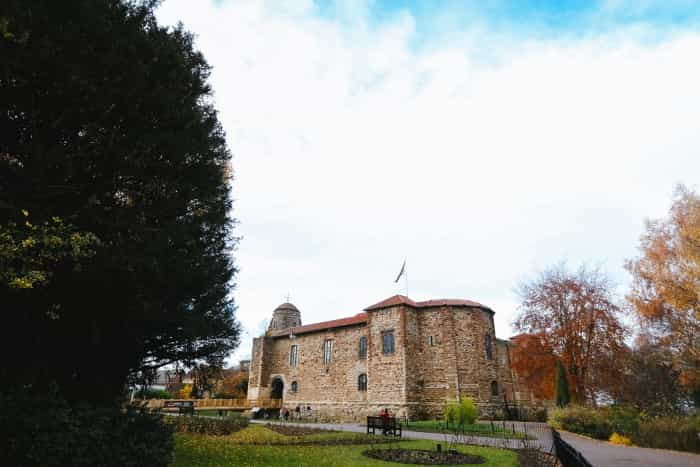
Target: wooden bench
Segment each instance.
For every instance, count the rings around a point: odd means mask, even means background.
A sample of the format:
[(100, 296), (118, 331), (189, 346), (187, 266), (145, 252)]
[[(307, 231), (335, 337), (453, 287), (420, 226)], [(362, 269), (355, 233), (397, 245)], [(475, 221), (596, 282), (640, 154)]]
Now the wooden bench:
[(368, 416), (367, 419), (367, 434), (374, 434), (376, 429), (382, 429), (382, 434), (386, 435), (391, 434), (391, 435), (401, 437), (402, 435), (402, 427), (400, 422), (394, 417)]
[(163, 404), (163, 410), (169, 411), (176, 408), (179, 414), (186, 414), (193, 415), (195, 410), (194, 401), (174, 401), (166, 400)]

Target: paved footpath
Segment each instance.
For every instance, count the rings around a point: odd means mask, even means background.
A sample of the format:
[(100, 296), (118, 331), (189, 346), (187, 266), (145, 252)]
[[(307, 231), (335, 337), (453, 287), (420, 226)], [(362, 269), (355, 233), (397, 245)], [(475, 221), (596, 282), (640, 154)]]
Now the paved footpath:
[[(362, 425), (350, 423), (319, 423), (285, 422), (270, 420), (251, 420), (252, 423), (267, 424), (267, 423), (284, 425), (299, 426), (329, 430), (354, 432), (361, 433), (366, 433), (366, 427)], [(508, 422), (509, 427), (514, 423), (516, 430), (523, 431), (526, 427), (522, 426), (527, 424), (527, 432), (529, 434), (537, 437), (537, 440), (529, 441), (530, 445), (534, 443), (549, 451), (552, 445), (551, 430), (541, 428), (547, 425), (537, 423)], [(470, 436), (466, 438), (466, 444), (471, 444), (503, 448), (518, 449), (523, 447), (522, 440), (512, 439), (492, 438), (480, 436)], [(403, 430), (402, 435), (404, 438), (432, 440), (438, 442), (447, 442), (451, 438), (439, 433), (432, 433)]]
[(667, 467), (700, 467), (700, 455), (696, 454), (676, 451), (614, 445), (609, 443), (592, 439), (564, 431), (560, 431), (562, 438), (581, 453), (591, 464), (597, 467), (625, 467), (634, 466)]

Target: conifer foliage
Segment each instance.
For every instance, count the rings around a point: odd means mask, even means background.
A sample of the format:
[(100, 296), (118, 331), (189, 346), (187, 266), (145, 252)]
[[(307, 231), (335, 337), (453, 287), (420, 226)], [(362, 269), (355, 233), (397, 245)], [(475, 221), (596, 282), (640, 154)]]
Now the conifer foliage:
[(561, 361), (557, 360), (556, 369), (556, 381), (555, 385), (556, 389), (556, 403), (558, 407), (566, 407), (569, 403), (569, 391), (566, 373)]
[[(3, 319), (0, 335), (5, 362), (0, 371), (4, 387), (41, 387), (55, 381), (68, 399), (111, 400), (120, 393), (130, 373), (169, 362), (204, 360), (217, 364), (239, 343), (239, 329), (230, 295), (235, 271), (231, 253), (235, 245), (228, 174), (230, 157), (207, 83), (210, 67), (193, 46), (193, 37), (180, 27), (167, 29), (155, 21), (155, 1), (131, 2), (116, 0), (25, 1), (7, 0), (0, 4), (0, 224), (8, 236), (29, 220), (37, 227), (64, 222), (66, 238), (55, 237), (61, 245), (73, 245), (76, 238), (90, 239), (90, 254), (56, 256), (41, 262), (41, 278), (28, 287), (9, 287), (12, 278), (0, 284)], [(19, 273), (24, 274), (22, 255), (32, 255), (32, 249), (0, 251)], [(25, 245), (24, 239), (9, 236), (3, 245)], [(51, 245), (53, 240), (44, 238), (36, 244)]]

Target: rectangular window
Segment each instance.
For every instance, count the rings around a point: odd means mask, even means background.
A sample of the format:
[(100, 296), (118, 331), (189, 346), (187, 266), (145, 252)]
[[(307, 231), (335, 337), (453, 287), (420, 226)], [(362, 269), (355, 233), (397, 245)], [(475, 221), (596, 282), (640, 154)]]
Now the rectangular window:
[(333, 340), (325, 340), (324, 343), (324, 355), (323, 353), (324, 360), (324, 364), (328, 365), (332, 362), (333, 346)]
[(367, 375), (363, 373), (359, 375), (358, 380), (358, 390), (361, 391), (367, 391)]
[(359, 358), (361, 359), (365, 359), (367, 355), (367, 337), (363, 335), (360, 339), (359, 346)]
[(382, 334), (382, 350), (384, 354), (390, 354), (394, 353), (394, 331), (384, 331)]
[(292, 345), (290, 349), (290, 354), (289, 361), (290, 367), (296, 367), (297, 365), (298, 346), (296, 345)]
[(436, 340), (434, 336), (429, 336), (429, 345), (431, 346), (435, 346), (436, 344)]

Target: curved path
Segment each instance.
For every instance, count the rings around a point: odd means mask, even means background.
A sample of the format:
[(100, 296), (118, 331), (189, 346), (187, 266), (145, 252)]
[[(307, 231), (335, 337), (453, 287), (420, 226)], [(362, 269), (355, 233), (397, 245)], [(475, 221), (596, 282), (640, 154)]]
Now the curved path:
[[(526, 432), (538, 439), (527, 441), (531, 447), (533, 443), (549, 452), (552, 445), (551, 431), (546, 424), (536, 423), (508, 422), (508, 425), (515, 423), (516, 430)], [(275, 424), (307, 427), (328, 430), (345, 431), (361, 433), (366, 433), (366, 426), (355, 423), (318, 423), (286, 422), (270, 420), (251, 420), (252, 423), (265, 424)], [(516, 439), (493, 438), (480, 436), (468, 436), (464, 438), (466, 444), (471, 444), (494, 447), (513, 449), (519, 449), (523, 447), (523, 441)], [(443, 443), (449, 441), (449, 437), (439, 433), (432, 433), (403, 430), (403, 437), (413, 439), (425, 439)]]
[[(560, 431), (562, 438), (581, 453), (593, 465), (597, 467), (627, 467), (634, 466), (667, 467), (700, 467), (700, 455), (691, 453), (675, 451), (646, 448), (621, 446), (585, 437), (564, 431)], [(531, 447), (533, 443), (548, 452), (552, 449), (552, 440), (551, 431), (545, 423), (517, 422), (508, 422), (508, 426), (515, 425), (515, 429), (536, 437), (536, 440), (529, 441)], [(366, 429), (363, 425), (348, 423), (318, 423), (284, 422), (269, 420), (252, 420), (252, 423), (266, 424), (267, 423), (309, 427), (321, 429), (365, 433)], [(493, 438), (477, 436), (466, 437), (466, 443), (486, 446), (515, 449), (523, 448), (522, 440)], [(438, 442), (445, 442), (449, 440), (444, 434), (420, 432), (403, 430), (403, 438), (432, 440)]]
[(594, 466), (609, 467), (647, 466), (656, 467), (700, 467), (700, 455), (697, 454), (675, 451), (615, 445), (607, 442), (595, 440), (565, 431), (559, 431), (563, 439), (578, 451)]

